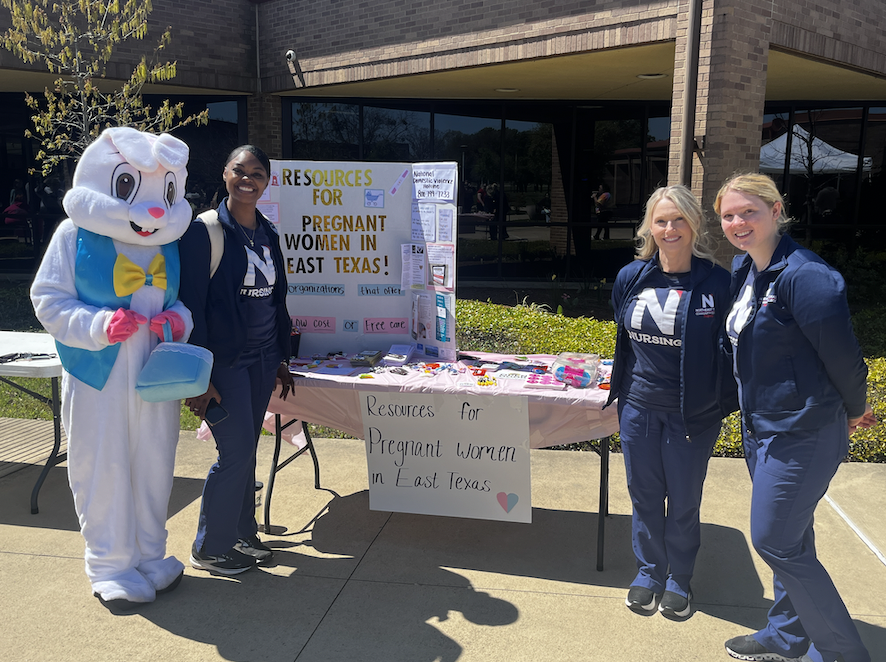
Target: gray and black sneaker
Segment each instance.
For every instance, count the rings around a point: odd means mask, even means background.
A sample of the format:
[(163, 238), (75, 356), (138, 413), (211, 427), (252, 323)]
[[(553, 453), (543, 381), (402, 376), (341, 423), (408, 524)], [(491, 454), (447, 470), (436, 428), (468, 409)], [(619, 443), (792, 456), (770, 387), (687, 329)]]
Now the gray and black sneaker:
[(235, 575), (247, 571), (257, 564), (257, 559), (233, 548), (222, 554), (208, 554), (198, 551), (195, 544), (191, 550), (190, 562), (192, 567), (223, 575)]
[(235, 545), (234, 549), (244, 554), (255, 558), (259, 563), (270, 560), (273, 556), (273, 550), (266, 545), (259, 539), (257, 534), (245, 539), (239, 539)]
[(641, 614), (650, 614), (654, 612), (656, 607), (657, 596), (652, 590), (645, 587), (637, 586), (631, 586), (625, 601), (626, 606), (636, 613)]
[(743, 635), (729, 640), (725, 643), (726, 651), (731, 657), (749, 662), (801, 662), (802, 658), (789, 657), (770, 651), (756, 640), (752, 635)]
[(691, 595), (685, 597), (675, 592), (666, 590), (663, 594), (658, 608), (659, 612), (667, 618), (674, 620), (682, 620), (688, 618), (691, 613), (691, 607), (690, 603)]

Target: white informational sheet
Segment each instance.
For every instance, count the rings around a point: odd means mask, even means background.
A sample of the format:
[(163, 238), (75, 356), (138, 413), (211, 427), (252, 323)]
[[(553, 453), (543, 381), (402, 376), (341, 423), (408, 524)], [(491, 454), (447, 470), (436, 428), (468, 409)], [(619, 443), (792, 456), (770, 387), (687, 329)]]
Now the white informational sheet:
[(531, 489), (528, 402), (524, 396), (432, 395), (373, 391), (360, 393), (366, 450), (371, 510), (375, 510), (531, 523)]
[(414, 199), (420, 201), (455, 202), (456, 186), (458, 179), (457, 164), (452, 162), (444, 163), (423, 163), (414, 165), (413, 170)]
[(437, 205), (437, 222), (436, 241), (443, 242), (453, 242), (456, 213), (455, 207), (451, 205)]
[(437, 205), (432, 203), (426, 203), (414, 202), (412, 209), (412, 241), (432, 242), (436, 241), (437, 230), (436, 225)]
[(414, 291), (413, 296), (411, 330), (412, 338), (420, 344), (423, 344), (433, 339), (433, 330), (435, 327), (435, 312), (433, 294), (432, 292), (419, 291)]
[[(272, 161), (271, 168), (271, 182), (261, 200), (261, 208), (278, 227), (288, 286), (287, 307), (301, 333), (300, 352), (303, 356), (324, 355), (332, 351), (351, 353), (413, 342), (411, 331), (412, 305), (411, 290), (455, 291), (455, 244), (450, 241), (451, 254), (439, 252), (435, 271), (429, 276), (425, 245), (452, 239), (457, 163), (414, 164), (398, 163)], [(454, 333), (448, 333), (448, 342), (436, 341), (432, 313), (427, 346), (423, 343), (414, 357), (455, 355)], [(418, 183), (413, 176), (416, 171), (422, 173)], [(432, 296), (428, 307), (436, 306)]]
[(275, 225), (279, 225), (279, 205), (275, 203), (259, 202), (257, 204), (257, 208), (269, 221)]

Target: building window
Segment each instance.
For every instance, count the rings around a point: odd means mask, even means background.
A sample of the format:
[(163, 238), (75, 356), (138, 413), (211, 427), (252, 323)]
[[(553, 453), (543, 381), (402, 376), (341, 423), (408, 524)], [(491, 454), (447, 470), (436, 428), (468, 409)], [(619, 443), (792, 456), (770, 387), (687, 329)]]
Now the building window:
[(356, 104), (340, 103), (327, 103), (297, 102), (292, 104), (292, 158), (301, 160), (354, 161), (361, 160), (360, 106)]
[(402, 108), (365, 105), (363, 109), (363, 160), (379, 162), (411, 162), (428, 161), (432, 158), (430, 132), (430, 112)]

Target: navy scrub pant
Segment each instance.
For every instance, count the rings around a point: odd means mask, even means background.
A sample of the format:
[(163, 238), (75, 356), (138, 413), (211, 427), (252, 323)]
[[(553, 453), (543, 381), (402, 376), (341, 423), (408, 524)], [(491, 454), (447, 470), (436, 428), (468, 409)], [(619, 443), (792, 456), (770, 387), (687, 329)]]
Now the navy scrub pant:
[(276, 345), (265, 348), (245, 351), (233, 368), (215, 366), (211, 379), (222, 399), (221, 405), (228, 411), (228, 417), (214, 426), (212, 431), (218, 451), (218, 459), (209, 472), (204, 485), (197, 535), (195, 541), (196, 548), (206, 554), (224, 554), (239, 540), (257, 534), (257, 523), (255, 517), (255, 473), (257, 444), (265, 412), (275, 385), (277, 369), (280, 359)]
[(629, 492), (633, 504), (632, 525), (632, 545), (637, 561), (638, 573), (631, 585), (645, 587), (660, 595), (665, 589), (684, 596), (689, 596), (691, 579), (700, 542), (700, 509), (703, 485), (710, 456), (720, 429), (719, 423), (688, 441), (681, 414), (644, 409), (619, 399), (620, 435)]
[(861, 640), (854, 624), (828, 573), (816, 557), (813, 526), (814, 511), (848, 450), (848, 430), (845, 412), (841, 412), (834, 422), (821, 429), (779, 432), (768, 435), (754, 435), (744, 426), (743, 440), (746, 459), (752, 480), (751, 533), (753, 546), (774, 572), (774, 602), (769, 612), (767, 626), (753, 636), (770, 651), (789, 657), (799, 657), (806, 652), (813, 662), (834, 662), (840, 654), (846, 662), (870, 662), (871, 658)]

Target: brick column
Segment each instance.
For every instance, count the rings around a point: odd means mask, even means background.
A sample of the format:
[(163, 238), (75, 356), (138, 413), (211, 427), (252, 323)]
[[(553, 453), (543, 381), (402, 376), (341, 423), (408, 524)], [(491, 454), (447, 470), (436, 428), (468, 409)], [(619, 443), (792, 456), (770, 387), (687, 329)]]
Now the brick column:
[(260, 147), (273, 159), (281, 159), (283, 154), (282, 143), (281, 110), (281, 98), (273, 95), (251, 95), (247, 102), (248, 141)]
[[(704, 141), (700, 151), (695, 154), (692, 171), (692, 187), (712, 221), (710, 231), (720, 242), (718, 256), (725, 261), (735, 251), (723, 238), (713, 213), (713, 200), (724, 180), (734, 173), (758, 170), (765, 96), (769, 39), (772, 27), (771, 0), (704, 0), (695, 130), (689, 132), (688, 138), (703, 137)], [(684, 59), (687, 40), (688, 2), (682, 2), (680, 8), (676, 46), (671, 138), (669, 161), (669, 183), (677, 183), (678, 165), (683, 129), (680, 125), (685, 64)]]

